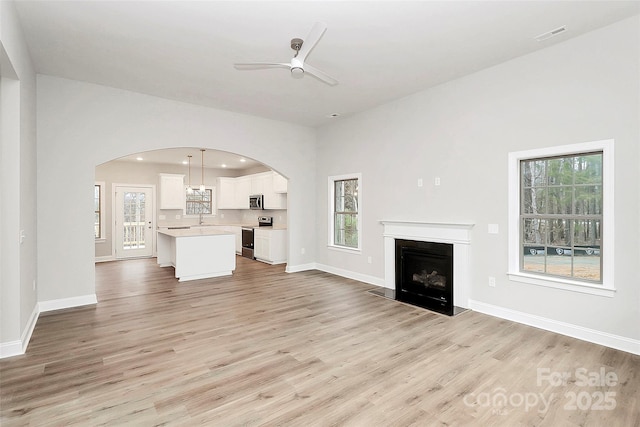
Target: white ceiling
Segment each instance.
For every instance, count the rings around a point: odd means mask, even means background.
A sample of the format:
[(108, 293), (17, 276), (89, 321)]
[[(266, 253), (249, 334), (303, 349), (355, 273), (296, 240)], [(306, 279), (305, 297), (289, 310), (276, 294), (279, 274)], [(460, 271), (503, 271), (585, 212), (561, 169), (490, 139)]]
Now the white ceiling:
[(191, 155), (191, 165), (194, 170), (198, 170), (203, 162), (205, 168), (221, 168), (243, 170), (264, 166), (259, 162), (239, 155), (217, 150), (206, 150), (203, 155), (199, 148), (173, 148), (171, 149), (163, 149), (134, 154), (117, 159), (119, 161), (125, 161), (147, 163), (154, 163), (180, 165), (188, 164), (188, 156)]
[[(412, 1), (304, 1), (286, 2), (264, 1), (34, 1), (22, 0), (16, 5), (37, 72), (124, 89), (197, 104), (311, 126), (319, 126), (334, 120), (326, 117), (332, 113), (347, 116), (551, 45), (638, 13), (640, 4), (636, 1), (615, 2), (609, 1), (507, 1)], [(307, 75), (301, 80), (292, 79), (286, 69), (239, 71), (232, 68), (235, 62), (289, 62), (293, 53), (289, 45), (292, 37), (305, 38), (315, 21), (326, 22), (328, 30), (308, 58), (308, 63), (338, 79), (340, 84), (332, 88)], [(567, 32), (543, 42), (534, 41), (534, 36), (567, 25)]]

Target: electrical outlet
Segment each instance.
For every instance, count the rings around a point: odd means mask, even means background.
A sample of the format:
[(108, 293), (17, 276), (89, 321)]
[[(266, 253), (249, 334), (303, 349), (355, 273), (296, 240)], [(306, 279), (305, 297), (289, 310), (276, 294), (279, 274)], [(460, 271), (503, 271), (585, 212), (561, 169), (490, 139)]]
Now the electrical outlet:
[(421, 178), (419, 178), (417, 182), (417, 186), (419, 187), (423, 187), (423, 179)]
[(180, 214), (176, 214), (175, 217), (175, 219), (181, 219), (181, 215)]
[(301, 248), (301, 254), (305, 254), (306, 251), (305, 248)]
[(440, 186), (441, 185), (441, 181), (440, 177), (435, 177), (434, 181), (434, 185), (436, 186)]
[(368, 260), (367, 258), (368, 264), (372, 264), (372, 257), (370, 256), (368, 256)]
[(488, 233), (491, 234), (498, 234), (499, 232), (499, 225), (497, 224), (488, 224)]
[(490, 276), (489, 279), (489, 286), (492, 287), (496, 287), (496, 281), (495, 277)]
[(224, 213), (221, 213), (220, 216), (222, 220), (224, 217)]

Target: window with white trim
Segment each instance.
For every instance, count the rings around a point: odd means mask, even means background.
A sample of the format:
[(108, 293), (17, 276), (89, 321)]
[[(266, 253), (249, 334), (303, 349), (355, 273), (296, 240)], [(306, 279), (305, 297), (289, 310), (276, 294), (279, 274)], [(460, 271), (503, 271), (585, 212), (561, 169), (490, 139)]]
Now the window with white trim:
[(329, 177), (329, 247), (350, 250), (361, 250), (361, 174), (349, 174)]
[(105, 239), (104, 236), (104, 194), (105, 182), (96, 182), (94, 185), (94, 234), (95, 240), (99, 240), (101, 241)]
[(613, 290), (613, 141), (598, 141), (588, 143), (509, 153), (509, 275), (512, 280), (591, 293), (608, 295), (597, 290)]
[(206, 188), (202, 190), (195, 188), (190, 190), (186, 189), (186, 198), (185, 215), (213, 215), (215, 212), (215, 199), (213, 195), (216, 189), (212, 188)]

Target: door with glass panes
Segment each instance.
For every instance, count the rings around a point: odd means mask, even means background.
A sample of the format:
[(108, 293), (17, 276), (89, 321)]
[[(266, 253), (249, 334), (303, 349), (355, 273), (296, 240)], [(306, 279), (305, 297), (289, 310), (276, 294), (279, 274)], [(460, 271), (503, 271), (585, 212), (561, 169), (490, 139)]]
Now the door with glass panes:
[(117, 259), (143, 257), (151, 257), (153, 253), (153, 187), (146, 187), (115, 186), (115, 193), (115, 255)]

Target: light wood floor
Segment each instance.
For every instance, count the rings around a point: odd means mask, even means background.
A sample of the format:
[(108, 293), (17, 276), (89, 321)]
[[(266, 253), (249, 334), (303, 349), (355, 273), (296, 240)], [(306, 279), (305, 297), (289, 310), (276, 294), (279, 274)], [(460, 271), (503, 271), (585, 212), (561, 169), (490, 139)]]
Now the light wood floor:
[[(177, 283), (170, 268), (160, 269), (152, 259), (97, 264), (98, 306), (56, 312), (40, 316), (26, 355), (0, 360), (1, 402), (1, 426), (115, 425), (310, 426), (424, 426), (449, 425), (640, 426), (640, 357), (469, 311), (451, 318), (373, 295), (372, 286), (315, 271), (286, 275), (284, 268), (238, 258), (238, 268), (233, 277)], [(613, 372), (619, 381), (602, 386), (582, 384), (580, 368), (586, 373)], [(554, 385), (544, 379), (538, 385), (538, 368), (550, 374), (569, 373), (567, 385)]]

